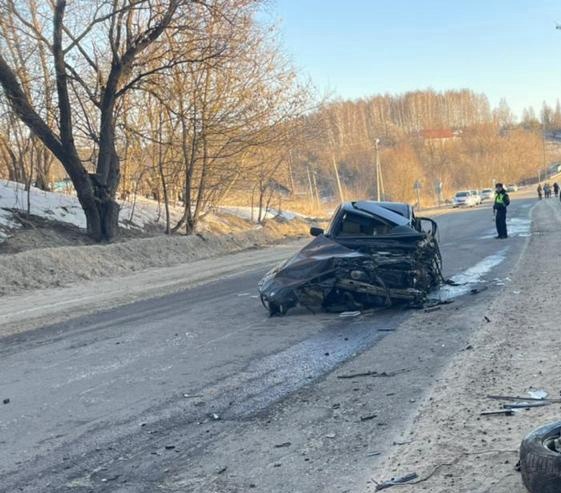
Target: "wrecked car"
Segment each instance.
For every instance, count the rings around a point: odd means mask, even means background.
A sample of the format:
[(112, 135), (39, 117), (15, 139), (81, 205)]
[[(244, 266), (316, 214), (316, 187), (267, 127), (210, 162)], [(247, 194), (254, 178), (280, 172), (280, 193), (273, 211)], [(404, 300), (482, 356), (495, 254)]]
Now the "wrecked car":
[(442, 283), (442, 259), (438, 243), (438, 225), (432, 219), (416, 217), (413, 208), (405, 203), (358, 201), (341, 204), (335, 212), (326, 231), (314, 227), (309, 231), (316, 238), (294, 256), (267, 273), (258, 285), (261, 301), (271, 315), (283, 315), (290, 309), (299, 305), (307, 308), (313, 312), (319, 309), (336, 312), (364, 309), (402, 304), (421, 306), (425, 301), (430, 290)]

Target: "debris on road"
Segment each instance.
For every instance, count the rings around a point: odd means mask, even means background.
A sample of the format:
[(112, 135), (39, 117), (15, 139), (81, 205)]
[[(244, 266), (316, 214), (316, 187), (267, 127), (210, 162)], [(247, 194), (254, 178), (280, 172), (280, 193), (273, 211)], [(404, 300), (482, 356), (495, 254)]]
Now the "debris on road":
[(527, 401), (534, 401), (541, 402), (546, 401), (550, 403), (561, 403), (561, 399), (556, 399), (546, 398), (548, 399), (540, 398), (529, 397), (517, 396), (491, 395), (487, 395), (487, 398), (494, 400), (511, 401), (518, 401), (522, 402)]
[(379, 483), (377, 483), (375, 491), (379, 491), (398, 485), (407, 483), (418, 479), (417, 473), (411, 473), (404, 476)]
[(430, 313), (441, 310), (442, 309), (441, 306), (434, 306), (436, 307), (427, 308), (423, 311), (426, 313)]
[(377, 416), (377, 414), (370, 414), (372, 415), (361, 416), (360, 419), (361, 422), (368, 421), (376, 418)]
[(283, 448), (291, 446), (291, 442), (287, 441), (279, 444), (274, 445), (275, 448)]
[(502, 415), (506, 416), (510, 416), (514, 415), (514, 410), (512, 409), (502, 409), (504, 410), (492, 411), (485, 411), (480, 413), (481, 416)]
[(344, 318), (354, 318), (360, 316), (362, 312), (360, 311), (344, 311), (346, 312), (341, 312), (339, 315), (339, 317)]
[(549, 396), (548, 392), (543, 389), (537, 389), (535, 390), (530, 390), (528, 393), (531, 398), (536, 399), (545, 399)]
[(337, 378), (342, 379), (352, 379), (360, 377), (392, 377), (404, 373), (411, 371), (411, 369), (402, 369), (388, 372), (384, 371), (382, 372), (375, 371), (371, 371), (355, 373), (338, 375)]
[(547, 406), (553, 404), (549, 401), (545, 401), (541, 402), (523, 402), (508, 404), (503, 404), (504, 409), (526, 409), (538, 407), (542, 407)]
[(5, 398), (4, 400), (3, 398), (3, 404), (5, 405), (10, 403), (10, 399), (9, 398)]
[(488, 289), (488, 286), (482, 286), (480, 287), (474, 288), (470, 290), (470, 293), (471, 295), (475, 295), (480, 293)]
[(416, 218), (410, 205), (397, 203), (379, 203), (371, 201), (343, 203), (336, 212), (327, 232), (313, 227), (311, 232), (316, 238), (293, 257), (272, 270), (259, 282), (259, 290), (262, 302), (271, 315), (284, 315), (290, 309), (299, 305), (311, 309), (319, 306), (327, 311), (349, 313), (341, 316), (359, 316), (361, 310), (398, 304), (420, 307), (424, 305), (431, 289), (444, 283), (441, 254), (437, 240), (437, 223), (430, 219)]

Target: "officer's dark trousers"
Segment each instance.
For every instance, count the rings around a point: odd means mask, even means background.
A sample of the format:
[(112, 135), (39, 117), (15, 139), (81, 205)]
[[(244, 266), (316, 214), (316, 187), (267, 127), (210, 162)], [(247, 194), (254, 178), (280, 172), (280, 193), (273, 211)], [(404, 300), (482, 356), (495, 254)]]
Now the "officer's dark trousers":
[(506, 208), (502, 209), (497, 209), (495, 217), (496, 221), (496, 225), (497, 233), (500, 238), (505, 238), (508, 236), (507, 231), (506, 219), (507, 213)]

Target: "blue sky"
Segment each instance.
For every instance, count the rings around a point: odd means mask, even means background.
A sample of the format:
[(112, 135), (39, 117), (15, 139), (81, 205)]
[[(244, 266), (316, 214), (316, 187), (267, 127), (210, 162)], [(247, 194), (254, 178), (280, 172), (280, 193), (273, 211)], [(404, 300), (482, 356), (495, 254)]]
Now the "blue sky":
[(561, 30), (555, 30), (556, 22), (561, 23), (561, 2), (552, 0), (346, 0), (275, 0), (266, 7), (271, 19), (279, 21), (283, 46), (301, 72), (309, 77), (322, 92), (328, 89), (345, 98), (353, 98), (380, 93), (395, 93), (430, 87), (438, 90), (467, 88), (486, 93), (494, 105), (504, 96), (516, 113), (529, 104), (539, 108), (545, 99), (553, 103), (561, 96)]

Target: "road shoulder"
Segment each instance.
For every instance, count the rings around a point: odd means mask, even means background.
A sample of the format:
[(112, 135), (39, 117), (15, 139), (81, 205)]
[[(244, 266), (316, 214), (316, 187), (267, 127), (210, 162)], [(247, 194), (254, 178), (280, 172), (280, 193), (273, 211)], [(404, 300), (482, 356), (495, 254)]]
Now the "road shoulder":
[(260, 249), (250, 249), (244, 251), (166, 267), (154, 268), (126, 275), (117, 275), (106, 278), (79, 282), (66, 287), (52, 288), (31, 291), (17, 295), (0, 297), (0, 337), (6, 336), (108, 309), (145, 299), (160, 296), (195, 287), (208, 282), (249, 271), (263, 269), (285, 258), (302, 246), (302, 240), (292, 240), (282, 244)]
[[(560, 390), (557, 380), (558, 356), (561, 346), (558, 323), (558, 281), (561, 276), (561, 266), (554, 258), (561, 244), (561, 214), (558, 201), (541, 202), (534, 210), (533, 234), (513, 276), (513, 282), (507, 285), (486, 311), (480, 314), (481, 324), (470, 340), (467, 351), (459, 353), (439, 377), (400, 440), (409, 444), (389, 455), (375, 473), (376, 481), (417, 473), (420, 479), (407, 486), (400, 486), (400, 491), (417, 491), (469, 493), (522, 493), (526, 491), (515, 468), (521, 439), (532, 429), (558, 419), (559, 407), (555, 405), (520, 412), (513, 416), (480, 416), (480, 412), (501, 409), (503, 403), (487, 399), (487, 395), (525, 395), (532, 389), (543, 388), (557, 398)], [(376, 490), (373, 483), (369, 491)]]

